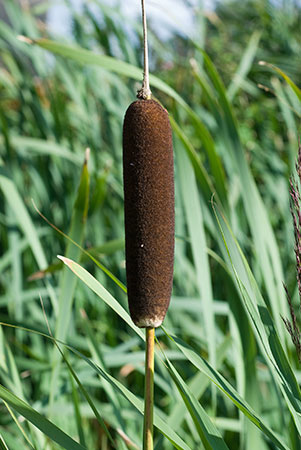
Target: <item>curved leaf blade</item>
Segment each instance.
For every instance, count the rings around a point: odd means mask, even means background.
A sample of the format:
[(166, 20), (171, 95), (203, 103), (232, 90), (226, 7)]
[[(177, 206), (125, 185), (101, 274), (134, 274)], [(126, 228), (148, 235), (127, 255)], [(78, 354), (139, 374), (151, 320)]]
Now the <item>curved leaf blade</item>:
[(0, 397), (19, 413), (51, 439), (67, 450), (84, 450), (83, 446), (79, 444), (65, 433), (59, 428), (39, 413), (26, 403), (13, 394), (11, 392), (1, 385), (0, 386)]

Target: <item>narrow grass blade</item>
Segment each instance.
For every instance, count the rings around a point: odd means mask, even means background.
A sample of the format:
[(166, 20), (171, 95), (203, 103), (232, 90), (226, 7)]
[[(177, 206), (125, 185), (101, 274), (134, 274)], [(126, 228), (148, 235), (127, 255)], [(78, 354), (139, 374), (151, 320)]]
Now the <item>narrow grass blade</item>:
[(275, 78), (271, 82), (275, 90), (275, 93), (278, 99), (279, 106), (282, 112), (283, 117), (286, 123), (287, 132), (287, 136), (289, 144), (289, 151), (290, 167), (291, 173), (294, 171), (296, 158), (297, 158), (298, 140), (297, 138), (298, 132), (296, 123), (292, 107), (286, 93), (286, 89), (283, 88), (280, 80)]
[(202, 302), (205, 334), (206, 334), (209, 353), (209, 358), (212, 365), (216, 367), (216, 348), (215, 325), (213, 307), (213, 295), (212, 290), (210, 269), (208, 255), (206, 250), (207, 248), (204, 226), (203, 213), (200, 205), (198, 192), (194, 174), (186, 154), (176, 149), (177, 163), (181, 185), (181, 189), (184, 207), (189, 233), (191, 240), (191, 248), (197, 276), (197, 283)]
[(281, 69), (274, 65), (264, 61), (260, 61), (259, 64), (259, 65), (264, 66), (266, 66), (272, 69), (280, 75), (288, 84), (292, 89), (299, 100), (300, 102), (301, 100), (301, 90), (297, 86), (286, 73), (281, 70)]
[(7, 384), (13, 392), (21, 398), (24, 399), (23, 389), (16, 364), (13, 355), (9, 346), (6, 341), (1, 325), (0, 327), (0, 370), (1, 378), (4, 379)]
[(206, 53), (202, 50), (200, 50), (203, 56), (206, 69), (210, 79), (218, 94), (219, 98), (219, 103), (223, 113), (224, 131), (225, 142), (233, 161), (233, 165), (240, 179), (241, 192), (247, 217), (255, 245), (257, 257), (260, 261), (261, 271), (269, 298), (278, 333), (283, 343), (288, 342), (288, 337), (284, 332), (281, 319), (281, 315), (286, 316), (287, 310), (287, 304), (282, 284), (283, 276), (282, 264), (279, 250), (276, 240), (269, 218), (268, 214), (248, 165), (241, 143), (236, 122), (233, 111), (227, 97), (225, 88), (221, 79), (214, 65)]
[(28, 240), (32, 249), (34, 255), (40, 268), (43, 268), (47, 266), (47, 261), (42, 247), (37, 235), (35, 228), (33, 224), (26, 208), (13, 182), (8, 175), (8, 174), (3, 171), (1, 166), (0, 171), (0, 186), (3, 192), (8, 203), (15, 214), (18, 221), (18, 223)]
[(84, 448), (70, 437), (66, 434), (59, 428), (35, 410), (4, 387), (0, 384), (0, 398), (6, 402), (14, 409), (31, 423), (34, 425), (52, 440), (67, 450), (83, 450)]
[[(117, 380), (76, 349), (73, 347), (57, 340), (47, 334), (30, 329), (0, 322), (0, 325), (22, 330), (26, 332), (33, 333), (45, 337), (45, 338), (63, 345), (86, 362), (96, 373), (102, 377), (116, 389), (143, 415), (143, 401), (136, 396)], [(172, 428), (166, 424), (166, 420), (163, 420), (155, 409), (154, 416), (154, 424), (169, 441), (179, 450), (190, 450), (189, 448)], [(54, 425), (38, 413), (34, 412), (38, 415), (30, 414), (30, 418), (33, 418), (31, 422), (35, 424), (36, 419), (40, 417), (44, 419), (41, 424), (41, 431), (48, 430), (47, 423)], [(83, 447), (76, 443), (78, 447), (65, 447), (61, 444), (64, 448), (72, 450), (83, 449)], [(52, 438), (53, 428), (50, 427), (49, 435), (45, 431), (45, 434)], [(8, 391), (0, 386), (0, 398), (4, 395), (2, 390)], [(13, 396), (16, 400), (27, 406), (24, 402), (22, 402), (17, 397)], [(144, 339), (144, 334), (140, 333), (140, 337)], [(60, 438), (62, 434), (58, 433), (58, 438)], [(20, 413), (27, 418), (23, 412)], [(54, 426), (57, 430), (61, 431), (60, 429)], [(13, 407), (16, 409), (14, 405), (10, 405)], [(29, 407), (31, 412), (32, 408)], [(4, 399), (6, 401), (6, 395)]]
[[(78, 155), (64, 147), (54, 142), (44, 140), (35, 138), (31, 138), (23, 136), (12, 136), (11, 140), (12, 144), (18, 153), (22, 155), (34, 155), (53, 156), (63, 158), (71, 162), (77, 166), (80, 166), (82, 163), (82, 158)], [(1, 142), (1, 136), (0, 138), (0, 144)]]
[(207, 376), (218, 388), (222, 392), (241, 410), (246, 417), (250, 420), (268, 437), (282, 450), (289, 450), (286, 444), (272, 431), (270, 427), (266, 425), (258, 415), (227, 381), (221, 374), (211, 367), (209, 363), (201, 357), (187, 344), (180, 339), (171, 335), (168, 331), (164, 330), (168, 336), (185, 355), (190, 362), (199, 370)]
[[(210, 380), (203, 373), (199, 372), (195, 375), (186, 383), (191, 393), (199, 400), (202, 396), (208, 387)], [(180, 426), (184, 418), (186, 413), (186, 407), (182, 404), (178, 403), (173, 409), (168, 419), (168, 424), (176, 429)], [(232, 339), (228, 336), (217, 349), (217, 363), (218, 369), (222, 364), (226, 358), (226, 354), (230, 347), (232, 343)]]
[[(77, 194), (72, 213), (69, 235), (71, 239), (81, 245), (83, 240), (88, 210), (89, 196), (89, 190), (90, 178), (88, 168), (88, 153), (86, 153), (85, 161), (83, 167)], [(60, 282), (59, 311), (57, 320), (55, 336), (57, 339), (64, 340), (67, 334), (76, 284), (77, 279), (73, 276), (69, 270), (65, 266)], [(81, 253), (80, 249), (76, 246), (73, 245), (71, 241), (68, 241), (65, 256), (77, 261)]]
[(0, 450), (9, 450), (6, 444), (2, 435), (0, 433)]
[(111, 294), (107, 290), (87, 271), (75, 262), (69, 259), (62, 256), (58, 256), (77, 276), (109, 306), (140, 336), (144, 341), (144, 335), (142, 331), (137, 327), (133, 323), (130, 316)]
[[(22, 263), (22, 259), (21, 254), (19, 248), (20, 234), (17, 228), (17, 223), (15, 223), (15, 226), (8, 230), (8, 246), (12, 255), (11, 260), (12, 261), (11, 268), (11, 275), (12, 279), (11, 286), (9, 290), (9, 294), (11, 298), (10, 302), (8, 304), (8, 310), (11, 316), (15, 316), (16, 320), (20, 320), (23, 314), (22, 293), (23, 278)], [(14, 214), (8, 206), (7, 216), (12, 218), (12, 223), (15, 221)]]
[[(83, 318), (83, 323), (85, 332), (90, 343), (91, 348), (91, 352), (93, 359), (97, 364), (100, 368), (106, 369), (104, 361), (101, 353), (99, 344), (96, 341), (94, 334), (87, 316), (86, 315), (85, 311), (80, 311)], [(125, 425), (122, 417), (121, 406), (119, 400), (112, 386), (107, 381), (102, 379), (103, 381), (103, 386), (105, 391), (113, 406), (114, 414), (115, 418), (118, 420), (120, 429), (124, 431)]]
[(4, 403), (9, 413), (16, 424), (16, 425), (20, 431), (26, 441), (30, 446), (31, 448), (36, 449), (36, 448), (30, 440), (21, 424), (20, 423), (12, 410), (8, 404), (3, 400)]
[[(194, 170), (197, 179), (200, 185), (200, 187), (205, 198), (208, 202), (210, 200), (214, 192), (215, 192), (213, 184), (197, 153), (190, 142), (188, 138), (179, 126), (172, 116), (170, 116), (170, 121), (173, 129), (179, 139), (184, 147), (190, 160)], [(218, 197), (216, 193), (216, 198), (218, 202)]]
[[(87, 150), (83, 166), (79, 185), (75, 202), (73, 208), (69, 234), (71, 240), (81, 245), (83, 240), (88, 210), (89, 196), (89, 190), (90, 178), (88, 168), (89, 150)], [(72, 314), (72, 307), (77, 279), (65, 266), (62, 272), (59, 286), (60, 290), (57, 321), (56, 324), (55, 337), (60, 340), (65, 340), (68, 333), (68, 329)], [(51, 378), (50, 411), (52, 411), (54, 400), (56, 396), (60, 366), (60, 355), (54, 350), (53, 357), (53, 369)], [(81, 253), (80, 249), (72, 244), (72, 242), (68, 241), (66, 251), (66, 255), (74, 259), (78, 259)]]
[(261, 32), (255, 30), (251, 37), (244, 53), (239, 64), (238, 68), (235, 73), (230, 85), (227, 91), (227, 95), (231, 103), (240, 87), (242, 87), (245, 79), (252, 65), (257, 51), (261, 36)]
[(258, 341), (264, 352), (267, 363), (269, 364), (279, 387), (286, 401), (288, 407), (291, 413), (294, 418), (297, 429), (301, 432), (301, 422), (300, 418), (301, 408), (301, 396), (299, 387), (284, 350), (281, 345), (274, 323), (256, 284), (255, 280), (244, 256), (232, 233), (230, 228), (225, 219), (217, 210), (216, 216), (224, 241), (238, 286), (246, 309), (254, 329)]
[[(46, 258), (36, 230), (32, 221), (15, 185), (6, 172), (0, 162), (0, 187), (4, 195), (7, 202), (14, 213), (18, 222), (19, 227), (23, 232), (27, 239), (40, 269), (43, 269), (48, 266)], [(52, 303), (55, 312), (57, 312), (57, 299), (53, 289), (50, 284), (46, 280), (46, 285), (48, 289)]]
[[(76, 247), (81, 250), (82, 253), (95, 263), (97, 267), (98, 267), (108, 276), (125, 292), (126, 292), (126, 288), (120, 280), (118, 280), (116, 276), (111, 272), (101, 263), (91, 254), (70, 237), (63, 232), (53, 224), (38, 210), (36, 206), (33, 201), (34, 208), (43, 219), (49, 225)], [(43, 270), (38, 273), (43, 273)]]
[(70, 374), (70, 379), (72, 390), (72, 397), (74, 408), (74, 413), (79, 437), (79, 441), (82, 446), (86, 447), (84, 430), (83, 429), (82, 422), (83, 422), (80, 409), (80, 400), (76, 388), (75, 384), (71, 375)]
[[(143, 413), (143, 401), (139, 399), (130, 391), (117, 380), (82, 354), (75, 349), (67, 345), (68, 348), (83, 359), (102, 377), (106, 380), (126, 398), (142, 415)], [(154, 425), (178, 450), (190, 450), (189, 448), (178, 435), (158, 414), (155, 408), (154, 415)]]
[(67, 358), (60, 348), (56, 339), (52, 339), (61, 356), (68, 368), (70, 375), (75, 381), (77, 384), (79, 389), (83, 396), (86, 400), (94, 414), (98, 422), (104, 431), (108, 438), (111, 443), (113, 444), (113, 439), (103, 419), (99, 413), (87, 391), (82, 384), (74, 371)]
[(289, 436), (290, 440), (291, 450), (301, 450), (301, 445), (300, 432), (299, 434), (297, 430), (293, 419), (292, 417), (289, 424)]
[(179, 391), (182, 397), (188, 411), (196, 427), (198, 433), (206, 450), (229, 450), (218, 430), (213, 423), (200, 404), (189, 390), (185, 383), (168, 359), (166, 359), (169, 368), (169, 372)]
[[(114, 239), (96, 247), (90, 247), (88, 254), (83, 252), (84, 249), (80, 248), (82, 253), (81, 258), (81, 262), (85, 262), (90, 259), (90, 255), (95, 258), (99, 257), (101, 255), (111, 255), (119, 250), (123, 250), (125, 243), (124, 239)], [(28, 281), (34, 281), (32, 280), (42, 279), (49, 274), (53, 274), (57, 272), (61, 271), (64, 266), (63, 262), (54, 262), (48, 266), (45, 270), (39, 271), (34, 273), (28, 277)], [(66, 235), (66, 240), (71, 237)], [(0, 261), (0, 271), (1, 269), (1, 259)]]
[[(18, 397), (26, 402), (26, 398), (24, 394), (24, 391), (15, 358), (8, 343), (6, 339), (3, 330), (0, 324), (0, 373), (2, 381), (10, 390), (13, 394), (18, 396)], [(33, 443), (30, 444), (35, 448), (34, 441), (39, 438), (36, 428), (29, 424), (29, 429), (32, 439)], [(22, 434), (26, 433), (22, 427), (19, 427), (22, 432)], [(20, 425), (18, 421), (16, 421), (17, 425)], [(26, 440), (27, 440), (27, 435), (26, 434)]]

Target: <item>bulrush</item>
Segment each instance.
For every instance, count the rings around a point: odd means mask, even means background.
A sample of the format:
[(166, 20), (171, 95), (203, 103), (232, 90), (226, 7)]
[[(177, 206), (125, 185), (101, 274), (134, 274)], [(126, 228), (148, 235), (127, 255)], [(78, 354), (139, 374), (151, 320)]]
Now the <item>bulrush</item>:
[(169, 305), (172, 287), (174, 255), (174, 185), (173, 162), (172, 133), (167, 111), (161, 107), (159, 103), (151, 99), (149, 76), (145, 0), (141, 0), (144, 44), (144, 68), (142, 88), (137, 93), (138, 100), (132, 103), (126, 111), (123, 128), (123, 158), (126, 264), (127, 287), (129, 308), (132, 320), (138, 327), (145, 328), (145, 384), (144, 405), (143, 450), (153, 450), (154, 367), (154, 350), (155, 328), (161, 325)]
[(156, 101), (148, 99), (143, 99), (133, 102), (129, 107), (125, 116), (123, 130), (123, 158), (125, 213), (126, 265), (127, 282), (129, 309), (133, 321), (137, 326), (150, 328), (160, 326), (164, 318), (169, 305), (172, 286), (174, 250), (174, 187), (172, 134), (168, 114)]

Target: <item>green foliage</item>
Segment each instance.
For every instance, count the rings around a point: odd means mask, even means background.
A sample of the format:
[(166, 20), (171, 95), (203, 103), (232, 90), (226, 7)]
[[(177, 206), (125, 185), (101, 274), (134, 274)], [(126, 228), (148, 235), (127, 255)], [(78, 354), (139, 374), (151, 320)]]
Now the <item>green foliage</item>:
[[(37, 16), (50, 8), (47, 1), (30, 9), (20, 8), (17, 0), (4, 0), (3, 5), (9, 24), (0, 21), (0, 322), (0, 449), (51, 449), (64, 448), (111, 449), (142, 448), (144, 333), (132, 323), (127, 310), (124, 257), (122, 163), (122, 126), (124, 113), (141, 81), (141, 23), (126, 23), (122, 15), (99, 1), (85, 2), (80, 14), (67, 1), (72, 17), (72, 34), (68, 41), (48, 33)], [(294, 305), (297, 301), (293, 233), (289, 210), (289, 176), (294, 170), (300, 121), (299, 46), (300, 3), (290, 0), (284, 2), (227, 0), (219, 2), (215, 11), (205, 15), (200, 3), (195, 12), (198, 34), (193, 39), (177, 34), (163, 46), (149, 27), (153, 93), (169, 111), (174, 134), (176, 203), (176, 242), (173, 298), (163, 327), (156, 332), (155, 393), (155, 449), (300, 449), (301, 374), (296, 353), (280, 315), (287, 317), (288, 308), (282, 284), (285, 280)], [(90, 161), (85, 160), (85, 148), (90, 147)], [(17, 39), (20, 34), (33, 41)]]

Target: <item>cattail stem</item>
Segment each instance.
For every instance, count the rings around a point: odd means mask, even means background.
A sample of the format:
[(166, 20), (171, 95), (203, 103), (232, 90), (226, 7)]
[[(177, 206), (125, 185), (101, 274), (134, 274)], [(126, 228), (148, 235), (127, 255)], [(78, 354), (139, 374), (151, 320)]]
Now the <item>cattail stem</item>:
[(145, 0), (141, 0), (142, 17), (143, 29), (143, 39), (144, 57), (144, 61), (143, 82), (142, 87), (137, 93), (137, 97), (139, 98), (146, 99), (150, 99), (151, 97), (151, 92), (149, 82), (149, 73), (148, 52), (147, 29), (146, 17), (145, 4)]
[(145, 368), (145, 385), (144, 408), (144, 420), (143, 443), (143, 450), (153, 450), (153, 418), (154, 396), (154, 346), (155, 328), (146, 328), (146, 345)]

